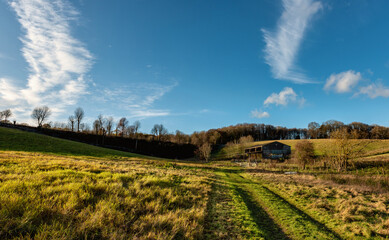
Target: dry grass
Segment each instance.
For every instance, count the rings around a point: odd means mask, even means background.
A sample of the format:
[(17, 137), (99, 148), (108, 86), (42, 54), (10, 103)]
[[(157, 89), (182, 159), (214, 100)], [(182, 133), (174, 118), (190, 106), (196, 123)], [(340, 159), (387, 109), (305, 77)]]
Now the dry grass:
[[(217, 152), (212, 156), (215, 159), (232, 158), (239, 155), (244, 153), (244, 149), (251, 146), (273, 142), (274, 140), (268, 141), (260, 141), (248, 143), (240, 144), (236, 144), (224, 147)], [(371, 144), (367, 144), (365, 151), (365, 156), (372, 156), (376, 155), (389, 153), (389, 140), (369, 140), (356, 140), (362, 142), (372, 142)], [(316, 155), (320, 156), (324, 154), (325, 150), (328, 146), (330, 139), (310, 139), (309, 141), (313, 143)], [(293, 152), (297, 143), (302, 140), (276, 140), (285, 144), (290, 145)]]
[(149, 161), (142, 159), (122, 157), (116, 161), (98, 157), (82, 156), (73, 157), (35, 153), (0, 151), (0, 239), (16, 238), (55, 239), (78, 239), (82, 238), (95, 239), (158, 239), (181, 238), (194, 239), (202, 237), (203, 223), (206, 213), (206, 205), (210, 188), (207, 180), (209, 173), (196, 169), (192, 169), (164, 162)]
[(351, 184), (338, 183), (329, 179), (323, 179), (310, 175), (289, 175), (274, 173), (257, 172), (248, 174), (252, 178), (262, 181), (265, 185), (312, 216), (319, 221), (325, 224), (346, 239), (362, 239), (369, 238), (376, 239), (389, 238), (389, 194), (380, 192), (372, 192), (373, 189), (367, 186), (362, 186), (348, 182)]

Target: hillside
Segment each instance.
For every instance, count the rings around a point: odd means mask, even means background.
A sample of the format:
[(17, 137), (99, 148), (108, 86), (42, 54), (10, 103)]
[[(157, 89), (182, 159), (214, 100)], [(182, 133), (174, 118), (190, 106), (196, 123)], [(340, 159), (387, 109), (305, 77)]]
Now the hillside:
[(8, 128), (0, 127), (0, 150), (12, 151), (35, 152), (47, 153), (66, 156), (81, 156), (104, 157), (128, 157), (147, 158), (142, 155), (98, 147), (91, 145), (68, 140), (48, 136), (14, 129)]
[[(225, 159), (229, 159), (244, 153), (244, 149), (252, 146), (269, 143), (275, 140), (271, 140), (269, 141), (258, 141), (249, 143), (241, 144), (236, 144), (228, 146), (223, 147), (213, 154), (213, 159), (218, 160)], [(358, 141), (366, 142), (367, 145), (364, 154), (366, 157), (380, 155), (384, 154), (389, 153), (389, 140), (355, 140)], [(319, 156), (323, 154), (326, 148), (331, 140), (329, 139), (312, 139), (308, 141), (313, 142), (315, 150), (315, 154)], [(276, 140), (278, 141), (291, 146), (293, 152), (295, 148), (296, 143), (302, 140)]]
[(203, 230), (202, 222), (204, 218), (207, 198), (205, 197), (211, 186), (206, 181), (209, 173), (178, 166), (166, 160), (107, 149), (22, 131), (0, 128), (0, 239), (23, 238), (28, 239), (144, 239), (199, 238)]
[[(32, 133), (0, 128), (0, 239), (281, 239), (387, 239), (389, 235), (389, 167), (385, 165), (374, 165), (368, 169), (362, 168), (343, 173), (326, 172), (313, 168), (294, 175), (284, 175), (284, 171), (296, 170), (295, 166), (286, 164), (260, 164), (256, 166), (243, 168), (234, 163), (223, 161), (207, 163), (189, 162), (155, 158), (107, 149)], [(386, 142), (377, 142), (369, 149), (370, 154), (386, 152)], [(314, 140), (318, 147), (326, 141)]]

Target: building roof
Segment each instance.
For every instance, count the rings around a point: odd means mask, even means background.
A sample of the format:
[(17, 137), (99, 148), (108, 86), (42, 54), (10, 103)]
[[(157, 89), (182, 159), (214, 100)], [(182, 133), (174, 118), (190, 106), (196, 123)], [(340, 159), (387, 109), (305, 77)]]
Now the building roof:
[(271, 144), (278, 143), (280, 144), (289, 146), (289, 145), (282, 143), (278, 141), (273, 141), (273, 142), (261, 144), (255, 145), (244, 149), (250, 149), (260, 147)]

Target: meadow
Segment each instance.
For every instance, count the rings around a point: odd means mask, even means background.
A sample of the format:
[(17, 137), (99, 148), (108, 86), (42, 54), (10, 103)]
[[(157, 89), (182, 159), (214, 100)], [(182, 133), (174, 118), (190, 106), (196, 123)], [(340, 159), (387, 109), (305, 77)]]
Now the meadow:
[[(0, 128), (0, 239), (389, 239), (389, 187), (385, 185), (388, 178), (388, 162), (389, 141), (380, 141), (369, 147), (368, 153), (348, 172), (336, 172), (325, 170), (316, 165), (309, 166), (304, 171), (292, 162), (276, 163), (253, 163), (225, 161), (212, 161), (208, 163), (191, 161), (180, 161), (156, 158), (101, 148), (89, 145), (11, 129)], [(215, 159), (220, 159), (221, 154), (238, 152), (245, 146), (228, 146), (213, 154)], [(316, 146), (325, 145), (325, 140), (314, 140)], [(285, 171), (296, 171), (298, 174), (286, 175)], [(322, 149), (316, 147), (318, 157)], [(294, 146), (295, 139), (289, 144)]]

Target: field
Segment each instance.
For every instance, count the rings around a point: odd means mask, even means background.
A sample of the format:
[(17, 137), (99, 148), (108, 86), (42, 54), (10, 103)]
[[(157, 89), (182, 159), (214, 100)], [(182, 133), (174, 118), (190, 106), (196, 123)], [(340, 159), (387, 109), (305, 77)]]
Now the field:
[[(242, 144), (234, 144), (223, 148), (216, 152), (213, 156), (215, 160), (228, 158), (232, 158), (244, 153), (244, 149), (248, 147), (255, 146), (255, 145), (268, 143), (273, 141), (261, 141), (259, 142), (253, 142)], [(389, 154), (389, 140), (375, 140), (370, 144), (366, 144), (366, 156), (376, 156), (385, 154)], [(323, 154), (329, 141), (332, 141), (328, 139), (312, 139), (311, 142), (313, 142), (315, 150), (315, 154), (319, 156)], [(279, 142), (286, 144), (291, 146), (293, 152), (295, 149), (295, 145), (300, 140), (279, 140)], [(370, 140), (357, 140), (360, 141), (370, 142)]]
[[(274, 164), (263, 163), (252, 165), (227, 161), (214, 161), (210, 163), (177, 161), (155, 158), (101, 148), (88, 145), (10, 129), (0, 128), (0, 239), (389, 239), (389, 210), (388, 165), (383, 163), (388, 161), (389, 142), (381, 141), (370, 147), (368, 153), (354, 169), (346, 173), (329, 172), (313, 167), (288, 176), (284, 172), (297, 169), (295, 165), (286, 163)], [(326, 143), (322, 140), (315, 140), (315, 146)], [(222, 148), (221, 152), (231, 152), (236, 150)], [(237, 150), (243, 147), (234, 145)]]

